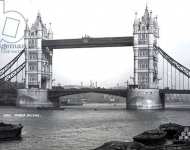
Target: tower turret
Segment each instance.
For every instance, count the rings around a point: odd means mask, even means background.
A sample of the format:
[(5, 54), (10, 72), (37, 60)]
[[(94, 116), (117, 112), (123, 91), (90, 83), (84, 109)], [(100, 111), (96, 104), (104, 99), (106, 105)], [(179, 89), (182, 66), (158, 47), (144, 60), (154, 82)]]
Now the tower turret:
[(134, 32), (138, 32), (139, 28), (139, 20), (137, 16), (138, 15), (136, 11), (135, 13), (135, 17), (134, 24), (133, 23)]
[(24, 42), (25, 48), (28, 48), (29, 46), (30, 30), (28, 23), (28, 20), (26, 20), (26, 24), (24, 32)]
[(51, 25), (51, 22), (49, 25), (48, 33), (48, 37), (49, 39), (53, 39), (53, 33)]
[(28, 24), (28, 20), (26, 20), (26, 24), (24, 32), (24, 36), (27, 37), (29, 37), (30, 33), (30, 29)]
[(141, 17), (143, 18), (142, 21), (144, 21), (145, 24), (148, 24), (149, 23), (150, 15), (149, 11), (148, 10), (148, 6), (146, 4), (145, 13), (144, 11), (144, 16)]

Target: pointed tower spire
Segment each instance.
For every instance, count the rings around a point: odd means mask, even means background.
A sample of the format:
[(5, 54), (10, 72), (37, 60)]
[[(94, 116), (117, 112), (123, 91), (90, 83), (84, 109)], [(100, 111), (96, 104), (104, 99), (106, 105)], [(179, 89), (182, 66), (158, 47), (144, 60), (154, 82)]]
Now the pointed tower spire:
[(38, 12), (37, 15), (34, 25), (32, 27), (33, 30), (42, 30), (44, 28), (44, 24), (43, 24), (40, 12)]
[(146, 6), (143, 18), (144, 18), (144, 23), (148, 26), (149, 21), (150, 17), (150, 15), (148, 9), (147, 3), (146, 2)]
[(149, 24), (152, 25), (153, 25), (153, 20), (154, 22), (152, 15), (152, 11), (150, 11), (149, 20)]
[(38, 10), (37, 17), (41, 19), (41, 14)]
[(146, 1), (146, 9), (144, 10), (148, 10), (148, 5)]
[(25, 30), (28, 31), (29, 30), (28, 19), (26, 19), (26, 23)]
[(51, 39), (53, 39), (53, 33), (51, 25), (51, 23), (49, 23), (48, 38)]
[(138, 17), (137, 19), (138, 14), (139, 13), (135, 12), (135, 21), (138, 21)]
[(26, 24), (24, 33), (25, 37), (28, 37), (29, 35), (30, 29), (28, 23), (28, 18), (26, 21)]
[(135, 14), (135, 18), (133, 26), (134, 30), (134, 32), (137, 32), (139, 25), (139, 20), (137, 16), (138, 15), (136, 11)]

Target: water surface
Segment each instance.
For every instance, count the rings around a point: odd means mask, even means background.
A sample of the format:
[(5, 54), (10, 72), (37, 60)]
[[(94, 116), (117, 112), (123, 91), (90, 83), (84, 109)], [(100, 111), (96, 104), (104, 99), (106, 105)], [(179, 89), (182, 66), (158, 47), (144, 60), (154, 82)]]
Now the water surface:
[(162, 123), (169, 122), (174, 122), (179, 123), (185, 125), (190, 125), (190, 112), (188, 109), (184, 110), (167, 110), (145, 111), (135, 111), (125, 110), (125, 104), (121, 105), (105, 104), (90, 104), (74, 108), (70, 108), (63, 110), (42, 110), (30, 109), (8, 108), (0, 108), (0, 117), (1, 121), (12, 123), (21, 123), (24, 125), (23, 132), (23, 139), (19, 141), (4, 142), (0, 143), (0, 150), (69, 150), (89, 150), (101, 145), (106, 142), (112, 140), (131, 141), (133, 136), (145, 130), (155, 128)]

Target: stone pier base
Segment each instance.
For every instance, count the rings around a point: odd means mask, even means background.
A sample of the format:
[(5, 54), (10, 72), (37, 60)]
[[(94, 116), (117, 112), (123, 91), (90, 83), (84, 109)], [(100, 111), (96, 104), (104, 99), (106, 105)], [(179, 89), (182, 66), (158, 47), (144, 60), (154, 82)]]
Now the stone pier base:
[(164, 107), (164, 103), (159, 94), (159, 89), (129, 89), (128, 92), (126, 101), (126, 105), (127, 109), (163, 109)]
[(17, 94), (17, 100), (16, 105), (20, 107), (29, 107), (33, 108), (42, 107), (50, 107), (52, 106), (51, 102), (48, 101), (48, 91), (43, 89), (18, 89)]

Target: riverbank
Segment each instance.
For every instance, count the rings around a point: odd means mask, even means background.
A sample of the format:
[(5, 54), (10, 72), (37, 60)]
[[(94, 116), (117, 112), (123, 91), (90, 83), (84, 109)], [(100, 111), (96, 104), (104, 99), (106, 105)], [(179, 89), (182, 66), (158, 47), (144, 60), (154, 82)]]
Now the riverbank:
[(93, 150), (142, 150), (143, 147), (144, 146), (138, 143), (130, 142), (114, 141), (110, 141), (112, 142), (108, 142), (99, 147)]
[(141, 133), (136, 136), (133, 137), (133, 142), (129, 142), (115, 141), (108, 142), (99, 147), (93, 150), (174, 150), (178, 149), (183, 150), (189, 150), (190, 148), (190, 126), (184, 126), (174, 123), (167, 123), (161, 125), (157, 128), (152, 130), (148, 130)]
[(108, 142), (99, 147), (93, 150), (180, 150), (178, 149), (183, 150), (190, 150), (190, 145), (180, 145), (182, 146), (174, 145), (160, 146), (154, 147), (150, 147), (143, 145), (139, 143), (131, 142), (114, 141), (110, 141), (112, 142)]

